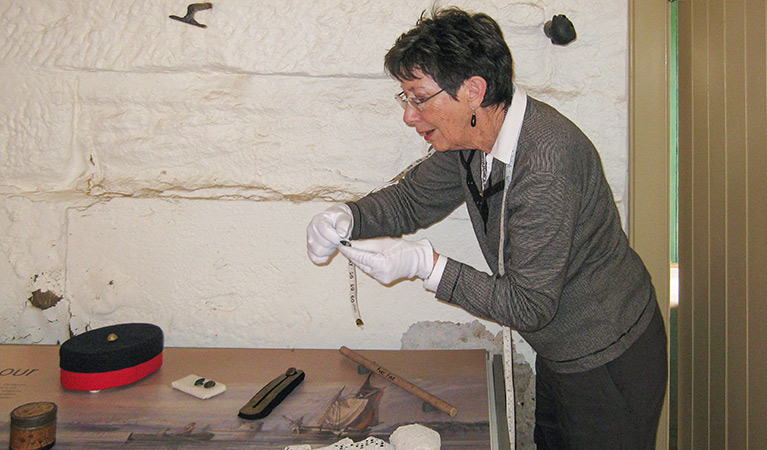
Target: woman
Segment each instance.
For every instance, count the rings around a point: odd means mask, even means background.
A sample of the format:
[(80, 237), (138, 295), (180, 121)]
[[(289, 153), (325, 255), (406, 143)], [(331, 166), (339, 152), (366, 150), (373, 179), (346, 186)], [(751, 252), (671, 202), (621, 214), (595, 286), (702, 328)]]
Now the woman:
[[(386, 69), (402, 86), (397, 98), (405, 110), (403, 119), (437, 150), (394, 185), (349, 203), (334, 205), (313, 218), (307, 229), (308, 256), (319, 265), (339, 250), (365, 272), (386, 284), (402, 278), (420, 277), (439, 299), (518, 331), (536, 352), (536, 412), (535, 439), (539, 449), (653, 449), (666, 383), (666, 336), (650, 277), (638, 255), (630, 248), (596, 149), (576, 126), (551, 107), (528, 96), (512, 82), (512, 58), (499, 26), (488, 16), (447, 8), (422, 17), (413, 29), (400, 36), (385, 57)], [(399, 238), (443, 219), (465, 202), (483, 255), (494, 273), (489, 275), (459, 261), (436, 253), (427, 239), (413, 241)]]

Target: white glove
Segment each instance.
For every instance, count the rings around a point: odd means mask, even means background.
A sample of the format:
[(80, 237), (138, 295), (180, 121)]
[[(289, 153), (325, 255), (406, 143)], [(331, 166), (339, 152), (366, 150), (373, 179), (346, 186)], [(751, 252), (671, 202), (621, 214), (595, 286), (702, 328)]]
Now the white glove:
[(310, 259), (316, 264), (324, 264), (336, 252), (341, 240), (347, 240), (351, 234), (353, 223), (353, 218), (351, 210), (347, 204), (339, 203), (330, 207), (325, 211), (314, 216), (310, 222), (306, 230), (307, 240), (307, 252)]
[(384, 238), (352, 241), (350, 246), (343, 246), (339, 247), (340, 252), (361, 269), (368, 274), (383, 284), (388, 284), (400, 279), (418, 277), (422, 279), (428, 278), (433, 270), (434, 262), (434, 249), (427, 239), (409, 241), (404, 239)]

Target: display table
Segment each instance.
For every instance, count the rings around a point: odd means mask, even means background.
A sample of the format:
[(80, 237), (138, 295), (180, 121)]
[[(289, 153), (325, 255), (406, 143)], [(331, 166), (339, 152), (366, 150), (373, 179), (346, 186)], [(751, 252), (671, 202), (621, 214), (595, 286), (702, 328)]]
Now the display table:
[[(400, 425), (418, 423), (440, 432), (443, 449), (503, 449), (505, 426), (503, 395), (496, 396), (496, 386), (502, 386), (502, 376), (484, 350), (386, 351), (357, 350), (360, 354), (457, 408), (457, 416), (451, 417), (384, 379), (369, 372), (334, 350), (167, 348), (163, 352), (163, 365), (157, 372), (131, 385), (95, 392), (70, 391), (60, 387), (59, 346), (0, 345), (0, 448), (8, 448), (11, 410), (28, 402), (54, 402), (58, 408), (56, 443), (53, 449), (181, 449), (248, 449), (281, 450), (287, 445), (308, 444), (317, 447), (333, 444), (345, 436), (357, 441), (371, 435), (385, 440)], [(238, 417), (238, 412), (261, 388), (292, 366), (305, 372), (305, 379), (268, 417), (258, 420), (248, 420)], [(173, 388), (170, 383), (192, 374), (223, 384), (227, 391), (208, 399), (202, 400)]]

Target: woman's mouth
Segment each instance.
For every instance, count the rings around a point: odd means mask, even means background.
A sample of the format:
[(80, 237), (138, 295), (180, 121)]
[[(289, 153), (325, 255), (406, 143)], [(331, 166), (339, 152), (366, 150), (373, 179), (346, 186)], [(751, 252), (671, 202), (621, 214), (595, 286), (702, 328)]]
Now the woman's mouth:
[(437, 129), (434, 129), (420, 133), (426, 141), (429, 141), (433, 136), (436, 130)]

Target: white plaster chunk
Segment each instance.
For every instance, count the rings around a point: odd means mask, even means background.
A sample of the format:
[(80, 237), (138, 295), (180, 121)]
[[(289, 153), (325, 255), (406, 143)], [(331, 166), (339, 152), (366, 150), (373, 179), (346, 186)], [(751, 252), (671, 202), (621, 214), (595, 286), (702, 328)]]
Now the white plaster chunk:
[[(501, 327), (494, 323), (488, 328), (486, 321), (475, 320), (463, 323), (457, 323), (441, 321), (425, 321), (413, 323), (402, 337), (402, 349), (406, 350), (429, 349), (484, 349), (490, 353), (497, 354), (502, 353), (503, 347)], [(521, 358), (517, 358), (514, 362), (526, 364), (534, 368), (535, 360), (535, 353), (529, 345), (516, 331), (512, 331), (512, 336), (515, 351)]]
[(402, 349), (407, 350), (432, 349), (483, 349), (491, 353), (501, 354), (503, 345), (502, 338), (500, 332), (494, 335), (487, 330), (480, 322), (475, 320), (471, 322), (463, 324), (440, 322), (422, 322), (414, 323), (402, 337)]

